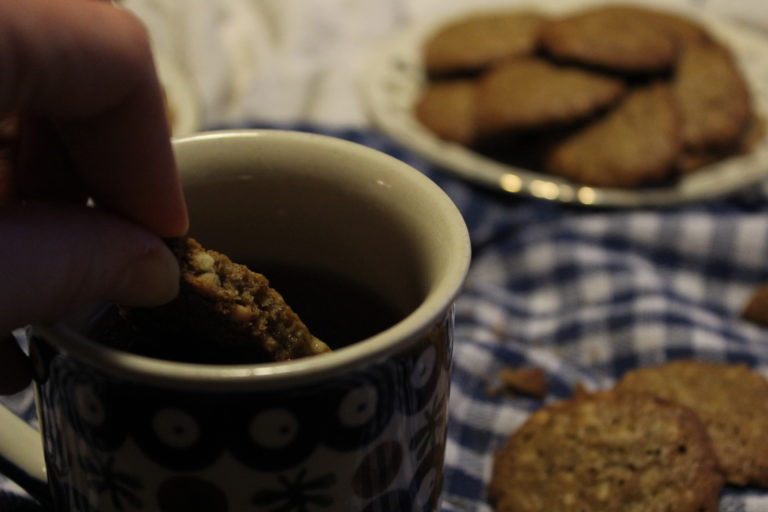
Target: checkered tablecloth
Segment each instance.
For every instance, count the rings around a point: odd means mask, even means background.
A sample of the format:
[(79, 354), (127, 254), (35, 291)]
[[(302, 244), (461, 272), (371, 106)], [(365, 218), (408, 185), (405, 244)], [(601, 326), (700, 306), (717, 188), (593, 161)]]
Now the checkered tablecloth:
[[(615, 210), (586, 209), (501, 194), (455, 179), (379, 135), (365, 131), (342, 130), (331, 133), (381, 150), (403, 160), (430, 176), (450, 195), (466, 218), (473, 245), (473, 261), (466, 285), (457, 302), (455, 351), (443, 505), (443, 512), (492, 511), (484, 497), (495, 449), (524, 421), (530, 412), (549, 401), (568, 397), (578, 383), (592, 388), (609, 387), (627, 368), (683, 357), (746, 363), (768, 376), (768, 331), (739, 319), (744, 303), (757, 285), (768, 281), (768, 188), (760, 184), (733, 196), (702, 203), (661, 209)], [(552, 385), (545, 401), (489, 394), (498, 370), (516, 365), (534, 365), (545, 369)], [(721, 511), (768, 511), (768, 493), (750, 489), (725, 488)], [(1, 485), (0, 512), (37, 510), (6, 482)], [(34, 410), (29, 392), (11, 398), (12, 408), (32, 419)]]

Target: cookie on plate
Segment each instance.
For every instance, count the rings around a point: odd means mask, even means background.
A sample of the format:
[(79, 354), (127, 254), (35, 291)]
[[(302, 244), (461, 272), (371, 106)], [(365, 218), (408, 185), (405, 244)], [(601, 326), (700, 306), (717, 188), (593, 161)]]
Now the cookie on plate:
[(521, 10), (519, 11), (504, 11), (479, 14), (456, 20), (440, 28), (425, 41), (423, 53), (424, 65), (430, 75), (440, 75), (471, 72), (476, 72), (502, 59), (532, 54), (537, 44), (539, 29), (545, 20), (543, 14)]
[(624, 94), (625, 86), (621, 80), (586, 70), (565, 66), (560, 66), (538, 58), (510, 59), (488, 71), (479, 80), (477, 92), (477, 126), (479, 135), (486, 136), (523, 130), (538, 129), (571, 123), (586, 118), (615, 103)]
[(568, 512), (572, 511), (609, 512), (625, 510), (693, 512), (716, 511), (722, 480), (706, 431), (696, 415), (686, 408), (646, 393), (621, 393), (609, 391), (585, 395), (545, 407), (533, 413), (521, 428), (512, 434), (495, 459), (489, 493), (497, 512)]
[(193, 238), (185, 238), (177, 249), (181, 271), (180, 292), (176, 299), (167, 304), (152, 308), (123, 308), (123, 314), (139, 332), (151, 333), (158, 343), (174, 344), (175, 349), (201, 352), (207, 355), (212, 363), (247, 363), (281, 361), (328, 352), (330, 348), (312, 335), (298, 316), (285, 302), (281, 295), (270, 287), (267, 279), (243, 265), (232, 262), (226, 255), (204, 248)]
[(673, 12), (648, 9), (634, 8), (636, 12), (636, 16), (645, 18), (647, 24), (653, 25), (664, 31), (674, 38), (681, 52), (685, 46), (691, 45), (707, 43), (713, 40), (711, 35), (705, 27), (690, 17), (686, 17), (672, 13)]
[(617, 386), (617, 390), (650, 392), (660, 397), (680, 403), (694, 411), (706, 427), (723, 470), (727, 481), (736, 485), (754, 484), (768, 487), (768, 445), (765, 441), (765, 436), (768, 431), (768, 381), (744, 365), (737, 365), (687, 360), (682, 360), (627, 372)]
[(738, 150), (744, 135), (748, 131), (753, 119), (749, 89), (745, 80), (731, 54), (723, 45), (713, 42), (687, 46), (681, 54), (672, 83), (673, 91), (681, 109), (683, 124), (684, 156), (681, 160), (680, 168), (683, 172), (693, 170), (697, 166)]
[(476, 102), (475, 98), (476, 84), (470, 80), (453, 80), (449, 81), (439, 81), (428, 84), (417, 101), (414, 110), (415, 117), (427, 128), (440, 138), (468, 146), (472, 144), (475, 138), (475, 120)]
[(674, 66), (679, 52), (679, 45), (674, 36), (652, 19), (653, 11), (641, 8), (628, 6), (608, 6), (581, 11), (546, 23), (540, 31), (540, 41), (544, 49), (555, 58), (608, 69), (621, 72), (640, 73), (656, 73), (668, 71)]
[(665, 84), (658, 83), (633, 90), (614, 108), (603, 117), (575, 131), (553, 145), (545, 158), (544, 168), (548, 171), (584, 185), (606, 187), (630, 187), (659, 182), (671, 175), (681, 147), (681, 122), (676, 102), (670, 88)]

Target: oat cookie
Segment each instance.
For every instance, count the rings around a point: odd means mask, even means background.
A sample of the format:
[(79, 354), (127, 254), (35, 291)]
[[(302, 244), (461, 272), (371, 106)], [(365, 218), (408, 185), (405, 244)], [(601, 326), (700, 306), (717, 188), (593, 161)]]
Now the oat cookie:
[(681, 406), (644, 393), (599, 392), (548, 406), (533, 413), (523, 426), (511, 436), (496, 457), (489, 492), (497, 512), (610, 512), (625, 511), (660, 512), (664, 511), (689, 512), (716, 511), (722, 481), (710, 443), (702, 424), (692, 412)]
[(696, 21), (690, 18), (675, 14), (671, 12), (635, 8), (637, 16), (644, 18), (646, 23), (656, 26), (673, 37), (677, 43), (680, 50), (683, 50), (685, 46), (708, 43), (713, 40), (711, 35), (707, 29)]
[(307, 328), (278, 292), (271, 288), (266, 278), (242, 265), (232, 262), (226, 255), (204, 248), (193, 238), (185, 238), (178, 251), (181, 270), (180, 292), (176, 299), (161, 307), (124, 309), (124, 316), (142, 332), (151, 333), (158, 341), (178, 344), (180, 349), (201, 350), (220, 359), (209, 362), (244, 363), (282, 361), (322, 353), (330, 350), (324, 343), (312, 336)]
[(427, 72), (434, 75), (477, 71), (505, 58), (532, 54), (537, 43), (538, 30), (546, 18), (541, 14), (522, 10), (513, 12), (504, 11), (474, 15), (454, 21), (440, 28), (428, 38), (424, 45), (424, 64)]
[(666, 399), (676, 401), (694, 411), (706, 426), (727, 481), (738, 485), (753, 484), (768, 487), (768, 445), (765, 441), (765, 436), (768, 431), (768, 381), (744, 365), (736, 365), (686, 360), (682, 360), (628, 372), (618, 384), (617, 389), (650, 392)]
[(681, 121), (676, 102), (669, 87), (661, 82), (634, 90), (602, 118), (572, 133), (553, 145), (545, 159), (544, 167), (547, 171), (585, 185), (607, 187), (629, 187), (660, 182), (671, 174), (681, 148)]
[(476, 103), (475, 98), (476, 84), (469, 80), (452, 80), (435, 82), (428, 84), (414, 107), (414, 115), (422, 124), (440, 138), (468, 146), (472, 144), (475, 138), (475, 119)]
[[(680, 57), (672, 83), (673, 91), (682, 111), (684, 149), (688, 159), (695, 162), (697, 155), (716, 155), (720, 157), (738, 150), (741, 140), (750, 127), (753, 118), (749, 90), (744, 78), (729, 51), (721, 45), (713, 42), (708, 44), (691, 45), (685, 48)], [(686, 171), (692, 170), (693, 165), (681, 165), (681, 170)], [(702, 160), (706, 162), (717, 157), (711, 156)]]
[(477, 125), (479, 133), (484, 136), (513, 131), (538, 129), (569, 123), (583, 119), (616, 102), (624, 94), (625, 86), (620, 80), (582, 69), (559, 66), (538, 58), (512, 59), (488, 71), (479, 81), (477, 93)]
[(678, 55), (679, 45), (675, 37), (668, 30), (649, 19), (650, 12), (645, 9), (628, 6), (609, 6), (581, 11), (546, 23), (540, 31), (540, 40), (543, 47), (555, 58), (622, 72), (656, 73), (670, 70), (675, 63)]

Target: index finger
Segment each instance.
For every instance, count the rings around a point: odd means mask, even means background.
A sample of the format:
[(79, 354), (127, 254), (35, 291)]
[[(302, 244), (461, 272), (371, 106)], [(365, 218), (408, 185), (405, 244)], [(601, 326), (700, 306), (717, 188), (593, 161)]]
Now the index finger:
[(162, 236), (169, 237), (183, 235), (187, 229), (187, 213), (172, 153), (162, 94), (145, 29), (130, 13), (101, 2), (78, 2), (55, 0), (36, 0), (32, 2), (0, 0), (0, 113), (20, 110), (53, 120), (73, 163), (88, 192), (100, 206), (141, 224)]

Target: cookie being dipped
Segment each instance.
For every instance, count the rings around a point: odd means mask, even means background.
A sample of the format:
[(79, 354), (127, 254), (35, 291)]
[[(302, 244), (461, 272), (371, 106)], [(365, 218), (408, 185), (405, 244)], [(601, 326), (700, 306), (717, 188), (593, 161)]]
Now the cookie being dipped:
[(310, 333), (307, 327), (276, 290), (271, 288), (266, 277), (230, 260), (225, 254), (203, 248), (194, 238), (183, 238), (174, 249), (178, 255), (181, 272), (180, 292), (174, 300), (162, 306), (150, 308), (122, 308), (122, 314), (138, 332), (151, 333), (158, 343), (168, 343), (176, 353), (193, 352), (204, 353), (208, 363), (246, 363), (283, 361), (329, 352), (329, 347)]

